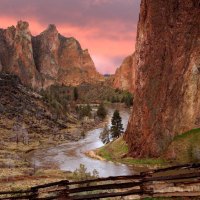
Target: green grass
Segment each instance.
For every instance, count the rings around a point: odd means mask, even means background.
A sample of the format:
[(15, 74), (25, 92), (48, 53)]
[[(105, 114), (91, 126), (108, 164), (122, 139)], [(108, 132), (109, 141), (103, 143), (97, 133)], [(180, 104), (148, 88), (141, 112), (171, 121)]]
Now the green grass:
[(180, 135), (177, 135), (169, 146), (166, 152), (160, 157), (162, 158), (150, 158), (136, 159), (129, 157), (126, 156), (128, 152), (128, 147), (125, 141), (121, 138), (118, 139), (101, 148), (97, 151), (97, 154), (109, 161), (117, 162), (126, 164), (130, 165), (151, 166), (163, 166), (168, 165), (169, 161), (175, 164), (176, 163), (183, 163), (200, 162), (200, 128), (196, 128), (198, 129), (193, 129), (184, 133)]
[(97, 150), (97, 154), (105, 159), (109, 161), (117, 162), (130, 165), (164, 165), (166, 162), (162, 159), (149, 159), (151, 158), (143, 159), (136, 159), (129, 157), (126, 156), (128, 152), (128, 146), (122, 137), (112, 142)]
[(156, 158), (151, 158), (141, 159), (125, 158), (124, 161), (126, 164), (131, 164), (146, 165), (162, 165), (166, 164), (166, 161), (164, 159)]
[(111, 152), (109, 152), (105, 149), (103, 148), (99, 150), (99, 155), (109, 161), (113, 160), (112, 159), (112, 157), (110, 153)]
[(174, 141), (176, 141), (180, 139), (186, 139), (188, 137), (198, 133), (200, 134), (200, 128), (196, 128), (198, 129), (193, 129), (184, 133), (180, 135), (178, 135), (174, 137)]
[(200, 162), (200, 128), (196, 128), (198, 129), (193, 129), (175, 137), (171, 144), (169, 146), (166, 152), (165, 151), (165, 155), (167, 155), (174, 160), (179, 163), (199, 162)]

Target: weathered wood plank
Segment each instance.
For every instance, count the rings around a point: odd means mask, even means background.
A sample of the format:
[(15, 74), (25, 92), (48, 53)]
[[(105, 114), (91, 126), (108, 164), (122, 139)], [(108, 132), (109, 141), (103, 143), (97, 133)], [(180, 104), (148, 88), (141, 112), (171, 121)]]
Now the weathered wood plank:
[[(98, 194), (86, 195), (76, 196), (72, 196), (73, 200), (85, 200), (98, 199), (102, 198), (115, 197), (122, 196), (137, 195), (142, 195), (143, 193), (143, 191), (141, 190), (131, 190), (124, 192), (108, 193), (102, 193)], [(151, 191), (147, 192), (150, 194), (153, 192)]]
[(195, 169), (200, 168), (200, 163), (193, 163), (191, 164), (186, 164), (174, 166), (169, 167), (165, 168), (158, 169), (146, 171), (145, 173), (158, 173), (163, 172), (176, 170), (181, 169)]
[(148, 177), (143, 179), (144, 182), (155, 181), (161, 181), (174, 180), (189, 179), (196, 178), (200, 177), (200, 172), (197, 172), (195, 173), (180, 174), (178, 175), (165, 176), (155, 177)]
[(32, 199), (33, 195), (23, 195), (19, 196), (15, 196), (5, 197), (1, 197), (0, 199), (3, 200), (9, 200), (16, 199), (14, 200), (27, 199)]
[(0, 195), (13, 194), (18, 194), (31, 193), (31, 190), (21, 190), (17, 191), (4, 191), (0, 192)]
[(138, 175), (133, 175), (131, 176), (119, 176), (115, 177), (101, 178), (89, 180), (83, 181), (69, 182), (68, 185), (84, 184), (86, 184), (98, 182), (113, 181), (117, 181), (128, 180), (135, 179), (133, 180), (142, 179), (140, 178), (144, 176)]
[(140, 186), (142, 184), (141, 180), (140, 182), (136, 182), (120, 183), (105, 184), (103, 185), (90, 186), (84, 187), (76, 187), (78, 188), (69, 189), (69, 193), (77, 193), (89, 191), (107, 190), (112, 189), (117, 189), (132, 188), (138, 186)]
[(172, 193), (159, 193), (153, 194), (153, 197), (200, 197), (200, 192), (172, 192), (174, 193), (170, 192)]
[(64, 186), (69, 184), (69, 181), (67, 180), (62, 180), (62, 181), (50, 183), (42, 185), (40, 185), (30, 188), (33, 189), (40, 189), (49, 187), (58, 186)]

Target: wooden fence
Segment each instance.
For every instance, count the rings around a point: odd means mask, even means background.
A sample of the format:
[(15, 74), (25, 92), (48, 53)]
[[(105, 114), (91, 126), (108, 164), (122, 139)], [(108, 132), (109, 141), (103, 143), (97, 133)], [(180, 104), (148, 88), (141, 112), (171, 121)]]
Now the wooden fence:
[(37, 199), (46, 200), (55, 199), (62, 200), (66, 199), (71, 200), (88, 200), (95, 199), (112, 198), (131, 196), (138, 199), (148, 197), (195, 197), (200, 196), (200, 164), (196, 163), (194, 164), (188, 164), (170, 167), (168, 168), (153, 170), (130, 176), (121, 176), (104, 178), (100, 178), (92, 180), (81, 181), (73, 182), (66, 180), (61, 181), (33, 187), (28, 190), (18, 191), (10, 191), (0, 192), (0, 199), (28, 199), (32, 200)]

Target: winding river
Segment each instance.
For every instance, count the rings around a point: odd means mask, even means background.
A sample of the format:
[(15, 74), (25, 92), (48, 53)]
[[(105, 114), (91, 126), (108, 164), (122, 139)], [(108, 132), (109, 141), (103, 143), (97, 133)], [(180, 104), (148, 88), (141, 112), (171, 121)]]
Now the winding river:
[[(133, 170), (129, 167), (125, 165), (121, 164), (115, 164), (111, 162), (97, 160), (90, 158), (85, 155), (85, 152), (98, 148), (103, 146), (103, 144), (99, 138), (100, 133), (102, 132), (103, 128), (95, 128), (87, 133), (85, 139), (81, 140), (77, 142), (71, 142), (47, 149), (39, 150), (34, 151), (32, 155), (31, 162), (37, 167), (50, 167), (54, 166), (64, 171), (73, 171), (78, 168), (79, 168), (80, 164), (84, 164), (86, 166), (87, 170), (91, 172), (96, 169), (101, 177), (115, 176), (124, 175), (129, 175), (133, 174)], [(120, 114), (122, 118), (123, 127), (126, 129), (128, 122), (130, 111), (126, 109), (120, 109)], [(109, 108), (108, 117), (108, 123), (110, 124), (111, 120), (114, 110), (113, 108)]]

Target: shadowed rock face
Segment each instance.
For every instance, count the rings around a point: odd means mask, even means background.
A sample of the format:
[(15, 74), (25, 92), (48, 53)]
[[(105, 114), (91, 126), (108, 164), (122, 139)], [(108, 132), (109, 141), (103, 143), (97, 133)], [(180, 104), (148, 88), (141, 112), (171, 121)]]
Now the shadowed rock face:
[(135, 85), (135, 56), (134, 54), (125, 58), (121, 66), (117, 69), (113, 79), (113, 84), (114, 88), (118, 88), (124, 90), (130, 91), (130, 92), (134, 91)]
[(96, 71), (95, 66), (87, 50), (82, 50), (82, 49), (78, 41), (73, 38), (66, 38), (59, 34), (55, 26), (56, 25), (51, 25), (43, 32), (39, 35), (34, 37), (30, 34), (28, 22), (19, 21), (16, 28), (13, 26), (4, 30), (0, 28), (0, 71), (3, 71), (18, 75), (24, 84), (37, 88), (45, 88), (53, 84), (57, 83), (69, 85), (78, 85), (84, 82), (92, 83), (103, 79), (103, 77)]
[(199, 68), (200, 64), (200, 4), (199, 0), (142, 0), (141, 5), (140, 17), (138, 27), (138, 31), (136, 49), (136, 84), (135, 88), (133, 112), (125, 136), (125, 138), (129, 145), (130, 153), (133, 157), (155, 157), (160, 155), (167, 147), (174, 136), (181, 133), (196, 127), (200, 127), (200, 72)]

